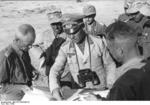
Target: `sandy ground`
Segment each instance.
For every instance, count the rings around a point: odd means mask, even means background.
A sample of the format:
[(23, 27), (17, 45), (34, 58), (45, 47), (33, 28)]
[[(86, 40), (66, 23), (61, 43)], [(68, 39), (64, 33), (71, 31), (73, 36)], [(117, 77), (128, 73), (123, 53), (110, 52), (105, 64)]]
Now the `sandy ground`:
[[(34, 26), (37, 35), (36, 42), (39, 42), (42, 36), (42, 33), (47, 29), (49, 29), (49, 26), (46, 15), (45, 16), (45, 11), (47, 7), (52, 8), (55, 6), (61, 8), (62, 12), (65, 13), (78, 13), (76, 12), (82, 13), (82, 7), (86, 4), (92, 4), (96, 7), (97, 11), (97, 13), (96, 20), (105, 24), (108, 25), (116, 18), (117, 18), (119, 14), (123, 13), (123, 5), (124, 1), (118, 0), (104, 0), (98, 1), (92, 1), (80, 3), (77, 3), (73, 1), (3, 1), (5, 2), (0, 1), (0, 49), (4, 48), (5, 47), (12, 42), (14, 35), (14, 30), (19, 24), (24, 23), (28, 23)], [(39, 64), (39, 60), (33, 58), (38, 58), (39, 54), (33, 51), (34, 52), (31, 57), (32, 58), (33, 66), (34, 64), (35, 68), (38, 68)], [(53, 39), (53, 37), (51, 34), (50, 38)]]

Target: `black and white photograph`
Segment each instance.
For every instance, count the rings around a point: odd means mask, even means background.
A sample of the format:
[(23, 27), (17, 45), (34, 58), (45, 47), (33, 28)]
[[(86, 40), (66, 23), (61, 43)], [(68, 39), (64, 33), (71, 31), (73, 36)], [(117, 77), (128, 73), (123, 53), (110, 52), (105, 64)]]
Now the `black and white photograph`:
[(33, 104), (35, 102), (48, 102), (47, 103), (54, 101), (102, 101), (149, 101), (150, 99), (150, 0), (42, 0), (0, 0), (0, 104), (5, 105), (24, 105)]

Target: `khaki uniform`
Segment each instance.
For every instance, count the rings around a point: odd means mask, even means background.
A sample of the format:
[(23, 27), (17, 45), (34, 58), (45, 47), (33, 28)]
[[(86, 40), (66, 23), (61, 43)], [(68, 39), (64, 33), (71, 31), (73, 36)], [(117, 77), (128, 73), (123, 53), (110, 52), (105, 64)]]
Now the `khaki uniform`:
[(85, 23), (85, 29), (84, 27), (85, 32), (89, 35), (97, 36), (101, 38), (106, 46), (107, 46), (107, 43), (105, 38), (106, 36), (104, 35), (106, 35), (105, 31), (106, 27), (104, 24), (100, 24), (96, 21), (95, 21), (90, 25), (89, 25)]
[(85, 23), (85, 28), (84, 29), (87, 34), (95, 36), (104, 35), (105, 35), (105, 31), (106, 27), (104, 24), (101, 24), (96, 21), (95, 21), (90, 25), (89, 25)]
[[(72, 76), (74, 80), (78, 85), (79, 82), (77, 76), (79, 71), (79, 67), (81, 69), (85, 69), (90, 67), (89, 54), (89, 49), (87, 52), (88, 47), (85, 47), (85, 49), (83, 57), (78, 53), (82, 53), (77, 50), (76, 51), (78, 55), (79, 56), (76, 56), (75, 50), (75, 46), (74, 48), (72, 41), (69, 39), (67, 39), (60, 49), (59, 53), (55, 61), (55, 62), (50, 71), (49, 79), (50, 81), (49, 87), (51, 92), (55, 89), (60, 87), (58, 78), (59, 78), (62, 69), (68, 62), (70, 70)], [(91, 55), (91, 69), (96, 72), (101, 83), (97, 86), (93, 86), (93, 84), (90, 88), (94, 88), (103, 89), (103, 88), (113, 84), (114, 80), (114, 75), (113, 75), (115, 71), (115, 64), (110, 56), (108, 51), (107, 51), (106, 47), (103, 43), (102, 40), (92, 36), (93, 35), (89, 35), (87, 40), (89, 40), (90, 49)], [(79, 65), (78, 67), (77, 58), (75, 58), (78, 57)], [(87, 88), (89, 88), (90, 87), (88, 85)], [(87, 45), (85, 44), (85, 46), (89, 46)]]

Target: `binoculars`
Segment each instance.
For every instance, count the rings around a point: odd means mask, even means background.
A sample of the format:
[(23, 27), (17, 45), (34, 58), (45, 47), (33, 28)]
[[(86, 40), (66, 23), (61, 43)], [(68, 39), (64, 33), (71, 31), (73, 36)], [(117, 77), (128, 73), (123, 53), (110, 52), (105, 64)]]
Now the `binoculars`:
[(96, 73), (97, 72), (92, 71), (89, 69), (82, 69), (84, 70), (79, 70), (79, 75), (77, 76), (78, 78), (80, 88), (82, 88), (86, 87), (86, 82), (92, 82), (93, 85), (99, 85), (100, 83), (100, 81)]

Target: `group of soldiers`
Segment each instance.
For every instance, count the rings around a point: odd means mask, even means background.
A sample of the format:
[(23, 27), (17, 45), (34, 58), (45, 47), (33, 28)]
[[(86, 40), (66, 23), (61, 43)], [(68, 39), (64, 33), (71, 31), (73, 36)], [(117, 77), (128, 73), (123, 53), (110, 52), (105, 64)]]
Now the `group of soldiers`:
[[(86, 5), (83, 9), (83, 14), (75, 13), (68, 13), (62, 14), (61, 10), (57, 9), (52, 11), (47, 10), (47, 16), (55, 37), (52, 43), (46, 42), (45, 46), (47, 46), (44, 51), (41, 55), (45, 60), (42, 66), (46, 67), (45, 74), (48, 78), (49, 88), (50, 92), (48, 93), (56, 100), (63, 100), (69, 94), (71, 95), (79, 89), (95, 89), (101, 91), (108, 89), (110, 90), (107, 97), (104, 98), (93, 94), (89, 94), (86, 98), (88, 100), (150, 100), (150, 73), (149, 58), (150, 54), (149, 35), (150, 25), (149, 21), (150, 11), (150, 5), (146, 2), (134, 2), (129, 5), (124, 5), (125, 13), (119, 16), (119, 18), (113, 23), (108, 26), (101, 23), (99, 23), (95, 20), (96, 12), (96, 8), (92, 5)], [(0, 100), (20, 100), (23, 98), (27, 91), (30, 92), (34, 91), (34, 87), (32, 85), (33, 80), (38, 79), (38, 74), (39, 74), (31, 64), (31, 62), (28, 51), (32, 46), (35, 40), (36, 36), (34, 28), (28, 24), (21, 24), (16, 31), (15, 38), (12, 44), (0, 52)]]

